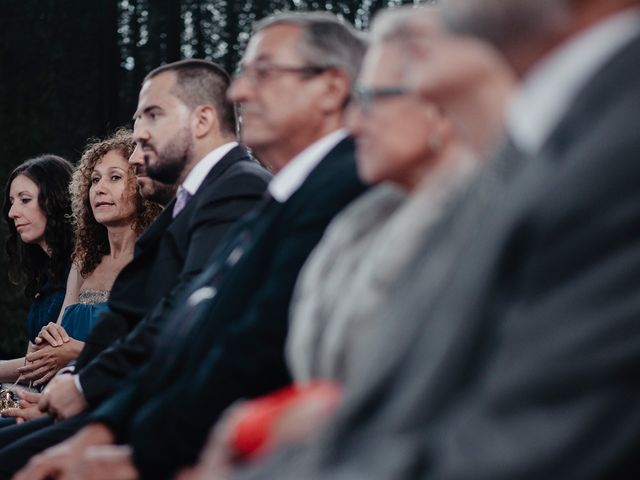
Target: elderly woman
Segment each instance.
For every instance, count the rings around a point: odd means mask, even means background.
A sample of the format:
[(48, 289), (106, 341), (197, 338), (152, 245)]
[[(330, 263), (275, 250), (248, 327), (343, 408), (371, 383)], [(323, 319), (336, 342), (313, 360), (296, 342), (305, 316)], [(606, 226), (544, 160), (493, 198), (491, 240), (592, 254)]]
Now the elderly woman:
[(108, 296), (116, 276), (133, 257), (134, 245), (138, 237), (162, 210), (159, 205), (142, 199), (138, 190), (134, 173), (127, 161), (134, 148), (131, 131), (121, 130), (110, 138), (90, 144), (86, 149), (74, 174), (70, 187), (72, 198), (72, 215), (76, 238), (62, 311), (56, 323), (50, 323), (43, 328), (36, 339), (37, 351), (27, 356), (28, 365), (19, 369), (24, 381), (35, 380), (33, 385), (40, 385), (48, 381), (56, 371), (78, 356), (83, 347), (86, 337), (102, 311), (106, 309)]

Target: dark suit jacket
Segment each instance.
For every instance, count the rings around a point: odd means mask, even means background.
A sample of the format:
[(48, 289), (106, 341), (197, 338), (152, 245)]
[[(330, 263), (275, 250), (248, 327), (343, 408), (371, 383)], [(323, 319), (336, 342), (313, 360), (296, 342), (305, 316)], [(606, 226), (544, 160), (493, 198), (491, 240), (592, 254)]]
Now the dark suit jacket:
[[(130, 440), (134, 446), (136, 462), (146, 478), (165, 478), (176, 468), (195, 460), (210, 427), (226, 407), (239, 398), (257, 396), (288, 383), (290, 379), (284, 360), (284, 345), (287, 329), (288, 306), (297, 275), (309, 253), (318, 242), (330, 220), (365, 188), (356, 175), (353, 141), (345, 139), (327, 155), (290, 199), (283, 204), (271, 200), (262, 211), (234, 229), (227, 244), (210, 260), (210, 266), (187, 292), (187, 302), (177, 301), (178, 324), (186, 325), (187, 333), (169, 330), (164, 333), (174, 341), (167, 343), (167, 351), (161, 347), (155, 359), (141, 375), (142, 380), (130, 382), (129, 388), (99, 409), (93, 417), (110, 425), (122, 440)], [(193, 305), (194, 298), (206, 299)]]
[[(432, 243), (399, 285), (395, 300), (381, 317), (367, 352), (357, 352), (363, 359), (338, 420), (307, 450), (286, 453), (233, 478), (323, 479), (346, 478), (388, 479), (577, 480), (637, 478), (640, 431), (640, 169), (640, 39), (613, 58), (585, 87), (553, 134), (541, 157), (527, 160), (512, 174), (483, 201), (464, 201), (456, 214), (475, 212), (459, 230), (453, 222)], [(452, 259), (450, 266), (437, 273), (443, 255)]]
[(133, 259), (118, 276), (113, 286), (109, 300), (110, 311), (94, 328), (76, 365), (85, 396), (90, 405), (94, 405), (115, 389), (115, 385), (129, 372), (135, 359), (149, 354), (154, 338), (146, 331), (133, 342), (124, 340), (125, 335), (132, 330), (175, 285), (200, 273), (204, 263), (220, 240), (237, 220), (255, 206), (261, 198), (271, 176), (239, 145), (226, 154), (211, 170), (196, 193), (179, 215), (172, 220), (174, 199), (157, 219), (143, 234), (137, 242)]

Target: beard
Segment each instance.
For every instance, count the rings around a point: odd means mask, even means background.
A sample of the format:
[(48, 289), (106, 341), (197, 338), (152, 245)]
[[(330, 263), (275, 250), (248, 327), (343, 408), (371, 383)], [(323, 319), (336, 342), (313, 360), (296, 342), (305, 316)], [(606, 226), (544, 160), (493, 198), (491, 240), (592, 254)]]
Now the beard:
[(174, 185), (178, 182), (183, 173), (192, 149), (190, 137), (190, 129), (184, 128), (174, 135), (167, 143), (164, 149), (160, 150), (156, 150), (157, 161), (154, 163), (149, 162), (148, 156), (145, 156), (145, 166), (147, 175), (151, 178), (165, 184)]
[(445, 22), (452, 31), (481, 38), (491, 43), (499, 49), (504, 50), (515, 44), (533, 37), (542, 36), (561, 30), (568, 23), (570, 11), (567, 0), (442, 0), (442, 15)]

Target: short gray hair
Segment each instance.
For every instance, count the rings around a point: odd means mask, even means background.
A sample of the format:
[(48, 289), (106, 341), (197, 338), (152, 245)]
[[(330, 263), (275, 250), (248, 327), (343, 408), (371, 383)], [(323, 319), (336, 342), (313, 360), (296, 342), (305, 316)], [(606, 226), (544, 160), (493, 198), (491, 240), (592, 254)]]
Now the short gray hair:
[(353, 80), (357, 77), (367, 45), (366, 35), (359, 32), (348, 22), (328, 12), (286, 12), (267, 17), (257, 22), (254, 27), (254, 34), (273, 26), (282, 25), (291, 25), (300, 27), (303, 32), (302, 41), (298, 48), (301, 56), (311, 66), (334, 68), (344, 71)]
[(397, 42), (409, 46), (416, 37), (421, 35), (424, 30), (424, 24), (423, 20), (426, 18), (436, 18), (439, 9), (436, 3), (419, 6), (421, 7), (410, 6), (406, 6), (384, 9), (379, 12), (375, 17), (371, 27), (370, 38), (371, 43)]

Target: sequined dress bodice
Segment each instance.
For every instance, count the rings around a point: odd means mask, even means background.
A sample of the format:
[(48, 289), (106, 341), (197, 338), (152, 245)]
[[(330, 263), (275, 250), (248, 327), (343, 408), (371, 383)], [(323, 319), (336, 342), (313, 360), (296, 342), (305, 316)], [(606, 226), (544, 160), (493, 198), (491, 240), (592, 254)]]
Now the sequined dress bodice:
[(73, 338), (78, 340), (85, 341), (94, 325), (102, 314), (108, 310), (107, 300), (110, 292), (102, 290), (85, 289), (80, 291), (78, 299), (78, 303), (70, 305), (65, 309), (61, 323), (69, 335)]

